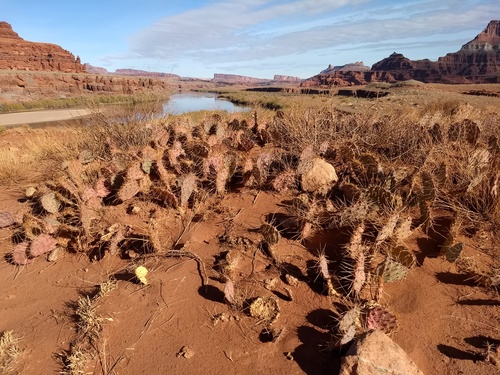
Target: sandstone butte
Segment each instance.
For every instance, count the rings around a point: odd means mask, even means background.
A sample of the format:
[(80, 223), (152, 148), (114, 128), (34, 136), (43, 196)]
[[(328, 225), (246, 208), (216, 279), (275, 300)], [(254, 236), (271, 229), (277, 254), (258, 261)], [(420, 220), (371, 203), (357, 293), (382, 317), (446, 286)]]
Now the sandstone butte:
[(486, 28), (471, 41), (463, 45), (460, 50), (454, 53), (449, 53), (435, 61), (426, 59), (413, 61), (400, 54), (395, 52), (388, 57), (376, 63), (367, 72), (359, 69), (346, 71), (345, 69), (335, 70), (331, 67), (317, 75), (302, 82), (301, 86), (305, 87), (322, 86), (340, 86), (363, 85), (373, 82), (395, 82), (413, 79), (428, 83), (500, 83), (500, 20), (494, 20), (489, 22)]
[(26, 41), (14, 32), (10, 24), (6, 22), (0, 22), (0, 70), (44, 71), (52, 71), (72, 73), (85, 72), (84, 67), (81, 63), (79, 57), (75, 57), (72, 53), (55, 44), (34, 42)]
[(81, 64), (79, 57), (75, 57), (72, 53), (55, 44), (26, 41), (17, 34), (8, 22), (0, 22), (0, 72), (0, 88), (3, 93), (0, 99), (0, 103), (4, 101), (20, 101), (33, 99), (90, 93), (132, 94), (148, 92), (155, 92), (162, 93), (176, 85), (181, 88), (179, 84), (173, 82), (179, 77), (175, 75), (153, 77), (141, 74), (141, 71), (134, 71), (135, 77), (130, 70), (122, 72), (125, 74), (110, 74), (104, 69), (93, 74), (86, 72), (85, 65)]

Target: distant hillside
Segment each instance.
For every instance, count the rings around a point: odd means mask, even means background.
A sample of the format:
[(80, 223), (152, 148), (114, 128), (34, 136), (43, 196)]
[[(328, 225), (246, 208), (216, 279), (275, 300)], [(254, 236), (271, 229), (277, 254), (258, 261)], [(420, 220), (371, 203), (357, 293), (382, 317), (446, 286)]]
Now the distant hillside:
[(500, 83), (500, 20), (494, 20), (489, 22), (486, 28), (471, 41), (463, 45), (460, 50), (454, 53), (450, 53), (434, 62), (427, 59), (413, 61), (401, 54), (394, 52), (388, 57), (376, 63), (367, 71), (332, 69), (328, 69), (300, 84), (305, 87), (320, 86), (337, 86), (364, 85), (371, 82), (393, 82), (414, 79), (424, 82), (445, 83)]

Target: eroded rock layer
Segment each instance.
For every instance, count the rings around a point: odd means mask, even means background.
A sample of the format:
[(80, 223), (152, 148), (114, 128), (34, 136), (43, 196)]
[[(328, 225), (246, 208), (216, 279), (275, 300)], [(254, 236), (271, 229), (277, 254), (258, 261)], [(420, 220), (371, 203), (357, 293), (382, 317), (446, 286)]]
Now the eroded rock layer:
[(48, 43), (42, 43), (26, 41), (13, 31), (11, 25), (6, 22), (0, 22), (0, 70), (46, 71), (68, 72), (72, 72), (76, 73), (85, 71), (79, 57), (75, 57), (73, 54), (57, 45)]

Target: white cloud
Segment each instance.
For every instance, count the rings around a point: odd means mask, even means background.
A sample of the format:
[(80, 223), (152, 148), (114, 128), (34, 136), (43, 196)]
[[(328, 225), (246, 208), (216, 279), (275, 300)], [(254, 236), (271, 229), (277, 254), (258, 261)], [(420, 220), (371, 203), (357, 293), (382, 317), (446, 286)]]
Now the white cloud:
[[(370, 60), (363, 53), (380, 50), (384, 45), (401, 46), (400, 52), (404, 53), (404, 45), (408, 44), (408, 49), (425, 48), (425, 43), (429, 43), (429, 49), (436, 48), (432, 44), (446, 45), (446, 40), (450, 40), (448, 52), (457, 51), (460, 45), (453, 46), (457, 39), (457, 34), (467, 31), (469, 36), (464, 42), (473, 38), (498, 11), (498, 0), (483, 0), (401, 1), (396, 4), (373, 0), (238, 0), (217, 0), (197, 9), (190, 10), (180, 14), (164, 18), (131, 38), (129, 56), (150, 60), (161, 60), (167, 64), (174, 64), (178, 61), (189, 61), (198, 66), (209, 65), (234, 69), (239, 66), (243, 68), (267, 63), (261, 67), (270, 69), (276, 65), (272, 61), (294, 61), (297, 68), (325, 51), (347, 49), (353, 46), (359, 49), (359, 57), (355, 60)], [(393, 52), (389, 47), (385, 56)], [(320, 65), (325, 65), (330, 61), (325, 61)]]

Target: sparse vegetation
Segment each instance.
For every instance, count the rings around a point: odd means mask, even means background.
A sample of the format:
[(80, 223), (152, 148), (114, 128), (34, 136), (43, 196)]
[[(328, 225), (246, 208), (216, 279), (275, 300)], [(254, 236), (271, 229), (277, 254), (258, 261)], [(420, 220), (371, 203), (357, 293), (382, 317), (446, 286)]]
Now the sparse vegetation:
[(0, 336), (0, 373), (8, 374), (13, 372), (17, 361), (19, 356), (23, 354), (23, 350), (18, 346), (20, 339), (13, 331), (4, 331)]
[[(55, 141), (26, 152), (23, 160), (4, 150), (4, 163), (0, 163), (0, 182), (29, 181), (31, 170), (39, 164), (54, 171), (49, 178), (30, 179), (35, 190), (26, 195), (30, 209), (18, 225), (24, 241), (12, 254), (11, 262), (22, 266), (57, 246), (97, 261), (105, 257), (119, 257), (129, 262), (130, 279), (145, 288), (155, 284), (155, 270), (150, 264), (170, 257), (195, 259), (202, 281), (200, 290), (207, 289), (206, 260), (190, 250), (187, 234), (195, 225), (216, 216), (224, 225), (224, 234), (219, 237), (220, 250), (213, 263), (213, 278), (220, 281), (222, 290), (211, 300), (227, 304), (230, 311), (263, 324), (267, 342), (275, 342), (284, 328), (276, 328), (289, 303), (302, 304), (291, 292), (302, 283), (335, 303), (336, 322), (328, 330), (330, 350), (341, 351), (362, 333), (375, 328), (389, 334), (396, 332), (401, 320), (383, 295), (388, 283), (404, 282), (431, 252), (450, 264), (450, 268), (495, 295), (499, 287), (497, 252), (492, 245), (500, 227), (500, 198), (498, 190), (500, 175), (499, 123), (489, 114), (458, 102), (448, 101), (390, 111), (345, 112), (328, 105), (305, 109), (292, 104), (275, 113), (258, 107), (251, 113), (226, 114), (218, 112), (153, 119), (154, 107), (130, 108), (122, 118), (111, 113), (97, 113), (93, 126), (66, 131), (73, 136), (56, 147)], [(99, 339), (105, 319), (98, 310), (102, 297), (117, 284), (101, 284), (98, 294), (80, 297), (75, 306), (77, 336), (64, 360), (66, 374), (82, 374), (92, 355), (92, 343)], [(255, 191), (254, 204), (260, 192), (270, 192), (283, 198), (280, 212), (264, 212), (262, 223), (252, 223), (243, 237), (232, 232), (237, 215), (222, 202), (241, 191)], [(480, 264), (464, 256), (473, 241), (486, 241), (488, 249)], [(421, 249), (413, 237), (433, 238), (432, 249)], [(309, 259), (293, 255), (292, 245), (307, 250)], [(249, 100), (269, 108), (270, 98)], [(279, 289), (279, 279), (289, 285)], [(140, 225), (130, 224), (136, 216)], [(256, 268), (256, 258), (263, 264)]]

